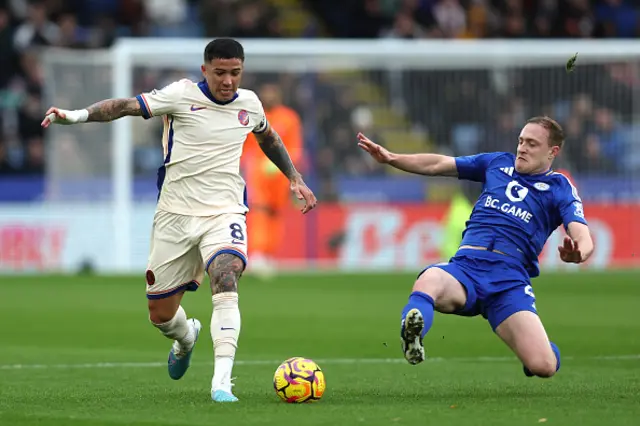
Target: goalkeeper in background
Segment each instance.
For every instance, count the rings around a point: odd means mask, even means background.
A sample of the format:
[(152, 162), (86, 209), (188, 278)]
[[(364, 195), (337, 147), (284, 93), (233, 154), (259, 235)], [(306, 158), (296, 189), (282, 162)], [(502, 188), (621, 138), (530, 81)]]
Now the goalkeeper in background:
[[(247, 216), (249, 238), (252, 242), (252, 270), (261, 278), (269, 278), (275, 271), (274, 260), (284, 239), (286, 226), (284, 214), (292, 202), (286, 179), (270, 161), (261, 153), (259, 141), (251, 133), (245, 142), (241, 165), (247, 182), (248, 195), (251, 200), (251, 210)], [(277, 84), (270, 82), (259, 86), (258, 94), (263, 104), (267, 120), (278, 131), (287, 150), (294, 164), (301, 165), (303, 158), (303, 129), (301, 119), (297, 112), (283, 103), (282, 92)]]

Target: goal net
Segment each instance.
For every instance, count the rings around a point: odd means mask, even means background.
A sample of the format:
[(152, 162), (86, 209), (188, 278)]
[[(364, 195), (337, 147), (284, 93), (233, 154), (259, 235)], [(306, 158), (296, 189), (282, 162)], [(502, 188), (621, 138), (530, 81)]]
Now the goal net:
[[(440, 41), (398, 41), (251, 40), (244, 42), (246, 57), (243, 87), (258, 90), (262, 82), (276, 82), (284, 94), (284, 103), (298, 111), (304, 124), (305, 176), (322, 201), (318, 212), (301, 219), (293, 210), (278, 261), (281, 268), (326, 266), (346, 269), (414, 269), (442, 258), (443, 221), (450, 196), (460, 189), (469, 197), (478, 196), (478, 186), (462, 186), (457, 180), (425, 179), (376, 165), (358, 151), (354, 134), (363, 131), (395, 152), (437, 152), (456, 156), (495, 150), (514, 151), (521, 125), (529, 116), (550, 115), (564, 125), (568, 146), (556, 165), (572, 175), (586, 204), (592, 203), (598, 237), (610, 245), (598, 253), (600, 268), (633, 262), (628, 257), (612, 263), (615, 251), (631, 250), (637, 242), (620, 243), (620, 230), (600, 217), (610, 214), (603, 206), (614, 204), (630, 236), (640, 234), (637, 222), (631, 220), (640, 197), (640, 149), (637, 142), (640, 47), (634, 42)], [(130, 118), (107, 124), (87, 124), (80, 126), (54, 126), (47, 134), (47, 202), (78, 217), (79, 252), (105, 272), (140, 272), (146, 265), (151, 220), (157, 195), (155, 174), (162, 163), (161, 121)], [(184, 77), (199, 81), (205, 39), (122, 39), (109, 51), (84, 52), (52, 50), (44, 58), (47, 103), (70, 109), (82, 108), (104, 98), (132, 96)], [(578, 51), (574, 72), (567, 72), (565, 64)], [(546, 263), (557, 266), (555, 253), (550, 253)]]

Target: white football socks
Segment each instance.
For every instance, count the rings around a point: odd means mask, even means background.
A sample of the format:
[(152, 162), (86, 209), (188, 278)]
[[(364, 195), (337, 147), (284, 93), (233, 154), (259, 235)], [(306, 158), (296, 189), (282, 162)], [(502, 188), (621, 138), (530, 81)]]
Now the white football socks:
[(186, 314), (181, 305), (179, 307), (175, 315), (170, 321), (160, 324), (154, 324), (162, 333), (167, 338), (175, 340), (178, 344), (179, 351), (175, 354), (179, 358), (181, 354), (189, 351), (193, 347), (195, 340), (195, 331), (188, 322)]
[(226, 292), (217, 294), (212, 297), (213, 307), (213, 311), (211, 323), (211, 335), (213, 343), (215, 359), (214, 370), (214, 375), (212, 381), (212, 390), (216, 390), (220, 389), (231, 393), (231, 376), (240, 330), (241, 322), (240, 313), (238, 305), (238, 294), (233, 292)]

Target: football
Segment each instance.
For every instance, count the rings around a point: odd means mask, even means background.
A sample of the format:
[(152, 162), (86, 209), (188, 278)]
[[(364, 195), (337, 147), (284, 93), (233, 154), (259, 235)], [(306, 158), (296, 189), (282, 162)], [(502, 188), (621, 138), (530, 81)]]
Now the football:
[(322, 398), (326, 388), (326, 383), (324, 373), (316, 363), (312, 360), (299, 357), (293, 357), (285, 361), (279, 366), (275, 372), (273, 381), (275, 390), (282, 401), (289, 403), (302, 403), (318, 401)]

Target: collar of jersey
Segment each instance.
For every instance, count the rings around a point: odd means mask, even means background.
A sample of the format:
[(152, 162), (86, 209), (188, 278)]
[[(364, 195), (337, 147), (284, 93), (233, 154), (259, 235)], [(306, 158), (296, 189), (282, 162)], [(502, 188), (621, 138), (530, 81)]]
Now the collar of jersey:
[(546, 171), (532, 176), (535, 176), (533, 177), (546, 176), (551, 175), (553, 173), (553, 169), (551, 168)]
[(534, 177), (547, 176), (552, 174), (553, 173), (553, 169), (551, 168), (547, 170), (547, 171), (536, 174), (523, 175), (529, 177)]
[(237, 92), (235, 93), (233, 98), (227, 101), (220, 101), (216, 99), (215, 98), (212, 94), (206, 81), (207, 80), (203, 80), (198, 83), (198, 87), (207, 98), (216, 104), (221, 105), (226, 105), (236, 100), (239, 96)]

